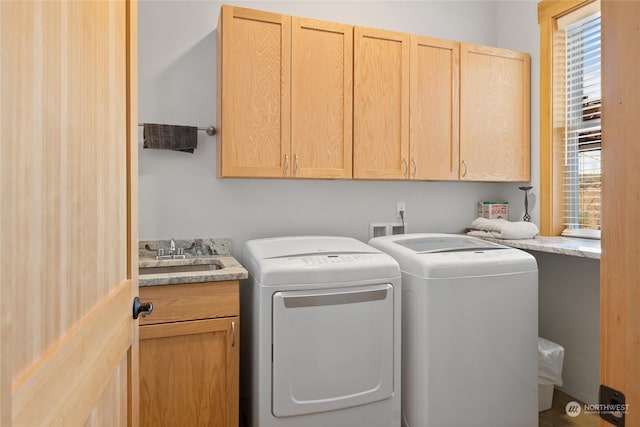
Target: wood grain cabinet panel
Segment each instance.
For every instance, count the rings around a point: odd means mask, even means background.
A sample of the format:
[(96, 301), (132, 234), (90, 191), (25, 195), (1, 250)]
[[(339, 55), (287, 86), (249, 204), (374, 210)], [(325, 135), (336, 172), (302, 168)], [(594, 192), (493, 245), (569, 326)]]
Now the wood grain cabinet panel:
[(223, 317), (239, 316), (239, 286), (238, 281), (223, 281), (212, 284), (207, 282), (184, 285), (141, 286), (139, 290), (139, 294), (142, 301), (152, 301), (154, 306), (152, 315), (140, 318), (139, 324), (144, 325)]
[(460, 45), (456, 42), (412, 35), (410, 56), (411, 60), (410, 77), (410, 135), (409, 139), (410, 153), (410, 178), (421, 180), (458, 180), (459, 132), (459, 65)]
[(201, 426), (238, 427), (239, 336), (238, 281), (225, 282), (141, 287), (140, 292), (143, 301), (153, 301), (155, 310), (146, 318), (142, 319), (140, 329), (140, 426)]
[(221, 123), (218, 136), (218, 175), (222, 177), (237, 177), (352, 178), (352, 134), (353, 30), (352, 26), (275, 14), (222, 5), (218, 33), (218, 122)]
[(354, 178), (437, 180), (458, 180), (459, 102), (459, 43), (412, 35), (360, 28), (355, 30), (354, 120)]
[(409, 34), (359, 27), (354, 27), (354, 178), (369, 179), (404, 179), (408, 177), (409, 163), (409, 65), (410, 39)]
[(352, 138), (353, 26), (292, 17), (292, 43), (291, 142), (292, 176), (299, 178), (352, 178)]
[(476, 181), (528, 181), (530, 177), (530, 57), (527, 53), (462, 43), (461, 47), (460, 132), (460, 179)]
[(218, 30), (218, 177), (350, 179), (393, 179), (497, 181), (528, 181), (530, 177), (530, 56), (525, 53), (395, 32), (326, 22), (222, 5)]
[(218, 135), (218, 175), (226, 177), (283, 177), (290, 149), (290, 89), (291, 17), (277, 14), (222, 5), (217, 37), (218, 47)]

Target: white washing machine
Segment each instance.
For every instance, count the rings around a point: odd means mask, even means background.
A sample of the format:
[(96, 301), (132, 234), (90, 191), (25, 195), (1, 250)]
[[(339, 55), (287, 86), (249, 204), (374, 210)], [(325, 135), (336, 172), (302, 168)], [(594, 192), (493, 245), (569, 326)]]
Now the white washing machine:
[(241, 401), (248, 425), (255, 427), (365, 427), (399, 427), (401, 422), (401, 359), (401, 279), (398, 264), (389, 256), (355, 239), (339, 237), (310, 236), (273, 238), (248, 241), (243, 248), (243, 263), (249, 273), (249, 278), (241, 283)]
[(408, 234), (374, 238), (369, 243), (394, 257), (399, 262), (402, 272), (403, 300), (403, 427), (533, 427), (538, 425), (537, 375), (538, 287), (536, 259), (526, 252), (466, 236), (438, 234)]

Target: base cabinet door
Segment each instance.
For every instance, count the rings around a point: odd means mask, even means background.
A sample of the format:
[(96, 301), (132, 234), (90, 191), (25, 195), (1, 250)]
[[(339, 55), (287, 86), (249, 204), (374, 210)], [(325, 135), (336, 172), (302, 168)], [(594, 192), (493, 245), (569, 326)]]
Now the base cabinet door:
[(193, 426), (238, 427), (238, 421), (238, 328), (238, 317), (223, 318), (140, 326), (140, 426)]

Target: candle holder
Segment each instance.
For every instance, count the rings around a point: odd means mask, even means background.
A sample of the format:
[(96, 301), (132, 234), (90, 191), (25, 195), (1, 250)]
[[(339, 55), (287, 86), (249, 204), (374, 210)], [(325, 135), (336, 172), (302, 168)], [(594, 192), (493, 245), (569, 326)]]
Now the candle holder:
[(524, 222), (529, 222), (531, 217), (530, 216), (528, 212), (528, 190), (532, 189), (534, 187), (530, 186), (522, 186), (524, 187), (519, 187), (519, 189), (524, 191), (525, 195), (524, 200), (525, 209), (525, 213), (523, 217)]

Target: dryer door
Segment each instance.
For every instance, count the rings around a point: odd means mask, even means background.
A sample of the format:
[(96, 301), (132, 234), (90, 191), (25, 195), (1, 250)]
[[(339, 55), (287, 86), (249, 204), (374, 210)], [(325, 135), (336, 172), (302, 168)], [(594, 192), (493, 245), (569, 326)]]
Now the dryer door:
[(272, 411), (275, 416), (282, 417), (328, 411), (360, 405), (389, 398), (393, 391), (393, 357), (394, 341), (401, 337), (394, 337), (393, 318), (393, 287), (389, 284), (382, 284), (325, 290), (276, 292), (273, 297), (273, 392)]

